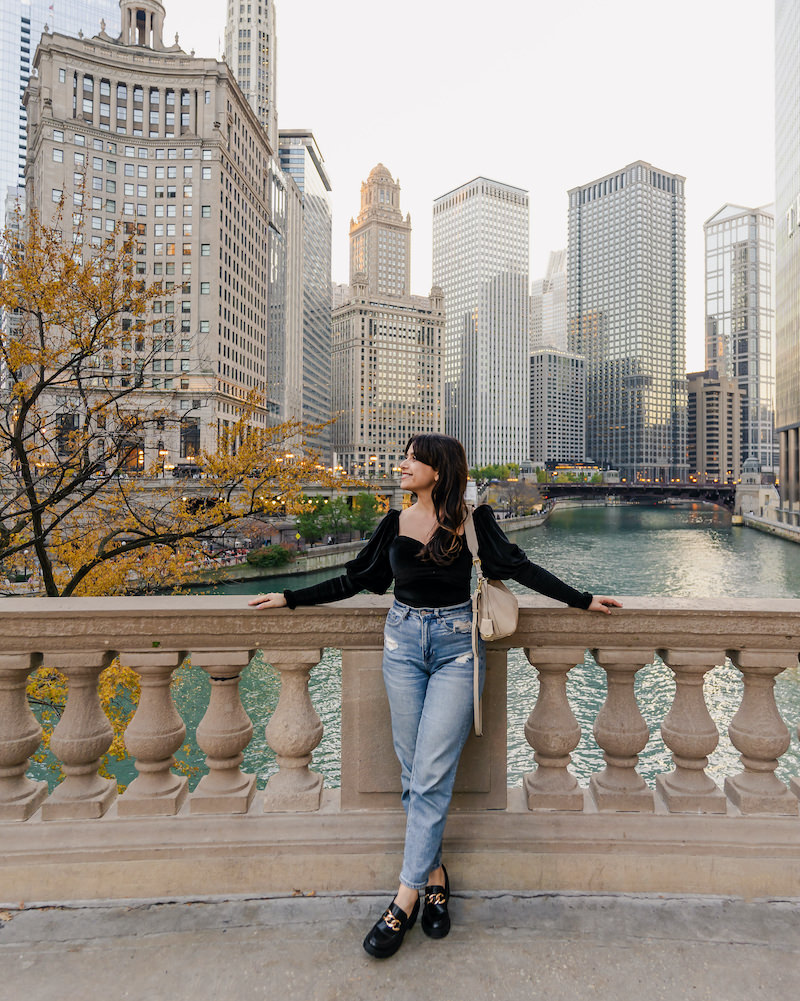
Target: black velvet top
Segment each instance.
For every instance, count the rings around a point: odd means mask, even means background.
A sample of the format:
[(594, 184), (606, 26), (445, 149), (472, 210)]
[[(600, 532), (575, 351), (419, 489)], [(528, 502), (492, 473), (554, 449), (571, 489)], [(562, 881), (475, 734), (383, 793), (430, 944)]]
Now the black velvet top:
[[(394, 580), (394, 596), (402, 603), (419, 608), (447, 607), (468, 601), (471, 593), (472, 558), (466, 540), (462, 538), (461, 551), (451, 564), (444, 566), (419, 558), (424, 545), (416, 539), (399, 534), (399, 511), (392, 509), (386, 514), (361, 552), (345, 566), (345, 574), (302, 589), (283, 591), (288, 607), (325, 603), (351, 597), (365, 589), (382, 595)], [(491, 579), (512, 579), (536, 591), (574, 607), (587, 609), (593, 599), (589, 592), (580, 592), (529, 560), (517, 545), (509, 541), (496, 522), (491, 508), (487, 504), (475, 508), (473, 516), (483, 573)]]

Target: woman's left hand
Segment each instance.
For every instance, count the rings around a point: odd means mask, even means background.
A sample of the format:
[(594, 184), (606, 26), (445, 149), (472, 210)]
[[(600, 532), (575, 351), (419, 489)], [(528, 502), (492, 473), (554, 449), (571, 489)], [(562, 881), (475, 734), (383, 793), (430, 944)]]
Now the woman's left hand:
[(622, 607), (622, 603), (615, 598), (597, 595), (593, 599), (587, 610), (598, 612), (602, 612), (606, 614), (610, 614), (611, 607)]

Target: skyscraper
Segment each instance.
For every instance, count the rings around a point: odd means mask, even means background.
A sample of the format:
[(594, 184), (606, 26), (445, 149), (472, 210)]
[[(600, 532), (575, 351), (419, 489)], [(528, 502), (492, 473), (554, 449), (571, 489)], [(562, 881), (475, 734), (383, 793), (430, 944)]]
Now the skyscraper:
[(532, 352), (544, 347), (553, 347), (563, 351), (567, 351), (567, 251), (564, 249), (550, 253), (545, 277), (532, 282), (530, 313), (530, 348)]
[[(311, 423), (327, 422), (331, 415), (331, 308), (332, 300), (331, 275), (332, 213), (330, 195), (331, 187), (322, 155), (312, 132), (305, 130), (281, 130), (279, 134), (281, 168), (294, 180), (302, 198), (302, 289), (303, 309), (302, 332), (302, 415), (302, 420)], [(317, 441), (330, 462), (330, 429), (326, 428)]]
[(443, 428), (442, 391), (444, 318), (442, 290), (433, 286), (428, 297), (393, 290), (407, 287), (410, 264), (410, 219), (400, 212), (400, 186), (381, 163), (372, 170), (361, 192), (362, 209), (357, 223), (351, 223), (351, 261), (363, 262), (371, 270), (351, 273), (351, 287), (339, 288), (332, 316), (332, 394), (334, 423), (332, 441), (338, 462), (347, 470), (360, 475), (395, 475), (409, 439), (418, 432), (441, 432)]
[(530, 459), (536, 465), (544, 467), (547, 462), (570, 463), (582, 463), (585, 455), (585, 363), (583, 357), (551, 347), (544, 347), (530, 353)]
[(775, 0), (776, 128), (776, 427), (779, 437), (780, 459), (780, 519), (789, 524), (800, 527), (800, 7), (792, 0)]
[(365, 273), (370, 292), (379, 295), (410, 295), (410, 245), (411, 219), (409, 214), (404, 218), (400, 209), (400, 181), (394, 180), (384, 164), (380, 163), (372, 169), (366, 182), (361, 185), (361, 207), (358, 217), (350, 222), (350, 281), (352, 285), (357, 273)]
[(687, 454), (688, 460), (688, 475), (701, 483), (737, 483), (741, 477), (742, 467), (741, 449), (742, 445), (741, 424), (743, 395), (736, 380), (714, 370), (688, 374)]
[(0, 184), (4, 198), (7, 187), (22, 185), (25, 171), (27, 117), (22, 99), (31, 71), (31, 62), (45, 25), (52, 31), (74, 36), (81, 34), (91, 37), (101, 30), (101, 20), (105, 19), (107, 31), (116, 34), (119, 24), (119, 0), (12, 0), (4, 0), (0, 7), (0, 135), (4, 138), (0, 148)]
[(278, 144), (278, 118), (276, 100), (277, 61), (276, 56), (276, 16), (274, 0), (228, 0), (225, 33), (225, 60), (230, 67), (241, 89), (265, 130), (273, 153), (277, 154)]
[(686, 474), (685, 272), (685, 229), (684, 178), (638, 161), (569, 192), (568, 299), (569, 347), (586, 358), (586, 457), (600, 465), (619, 469), (622, 477), (630, 481), (684, 479)]
[(435, 199), (433, 214), (433, 283), (443, 289), (446, 320), (445, 353), (445, 429), (463, 442), (471, 465), (525, 461), (529, 454), (529, 199), (527, 191), (485, 178), (481, 176)]
[(776, 472), (777, 454), (774, 431), (774, 267), (775, 245), (773, 207), (749, 208), (727, 204), (704, 223), (706, 274), (706, 369), (735, 380), (741, 390), (741, 461), (753, 460), (760, 471)]
[[(104, 31), (90, 40), (47, 33), (42, 38), (25, 98), (30, 123), (25, 197), (45, 224), (61, 213), (64, 242), (73, 242), (96, 254), (121, 219), (124, 233), (134, 238), (135, 273), (148, 283), (164, 281), (166, 290), (178, 290), (153, 303), (153, 327), (137, 334), (138, 317), (123, 317), (122, 325), (132, 336), (122, 339), (121, 352), (98, 357), (94, 384), (134, 388), (137, 406), (164, 409), (182, 416), (180, 434), (160, 445), (170, 463), (188, 460), (201, 448), (215, 449), (218, 432), (240, 418), (249, 391), (266, 392), (266, 315), (267, 235), (270, 222), (267, 179), (270, 150), (263, 130), (225, 63), (194, 57), (162, 40), (165, 11), (159, 0), (121, 0), (123, 31), (115, 38)], [(149, 464), (159, 443), (149, 440), (131, 454), (141, 468)], [(274, 420), (269, 404), (254, 413), (253, 424), (264, 426)]]

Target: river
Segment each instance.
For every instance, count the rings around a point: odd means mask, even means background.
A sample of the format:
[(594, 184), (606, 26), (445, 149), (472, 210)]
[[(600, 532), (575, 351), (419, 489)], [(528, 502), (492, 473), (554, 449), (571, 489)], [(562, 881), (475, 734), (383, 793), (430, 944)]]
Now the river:
[[(800, 546), (745, 527), (732, 526), (728, 512), (711, 506), (622, 506), (557, 509), (543, 526), (513, 536), (530, 558), (579, 588), (612, 595), (720, 598), (800, 598)], [(584, 784), (591, 773), (602, 768), (602, 753), (593, 740), (592, 725), (605, 696), (605, 675), (588, 654), (583, 664), (569, 673), (568, 690), (570, 701), (583, 733), (573, 757), (573, 771)], [(326, 649), (322, 664), (311, 673), (311, 696), (326, 730), (312, 767), (323, 773), (327, 786), (338, 786), (341, 688), (339, 651)], [(640, 709), (651, 730), (651, 738), (640, 759), (640, 773), (652, 787), (655, 775), (672, 767), (670, 755), (660, 738), (659, 727), (670, 706), (675, 689), (671, 674), (659, 659), (637, 674), (636, 689)], [(278, 683), (274, 671), (257, 657), (242, 677), (242, 700), (255, 726), (255, 735), (245, 752), (244, 770), (257, 773), (260, 788), (275, 769), (274, 755), (265, 743), (263, 732), (277, 701)], [(523, 773), (533, 768), (533, 752), (524, 738), (523, 725), (535, 701), (538, 688), (535, 673), (518, 649), (508, 655), (509, 785), (520, 785)], [(728, 661), (707, 674), (705, 690), (708, 705), (722, 736), (708, 768), (717, 779), (738, 770), (738, 755), (726, 736), (727, 727), (741, 700), (741, 677)], [(182, 753), (183, 767), (190, 772), (192, 786), (200, 777), (203, 757), (194, 744), (194, 732), (208, 702), (209, 684), (204, 671), (186, 668), (179, 673), (173, 691), (187, 725), (187, 750)], [(777, 773), (781, 779), (800, 772), (800, 754), (796, 729), (800, 715), (800, 677), (795, 669), (783, 673), (776, 681), (777, 702), (792, 733), (792, 747), (782, 759)], [(330, 576), (330, 571), (303, 577), (272, 578), (265, 587), (269, 590), (296, 587)], [(251, 595), (265, 589), (264, 582), (228, 585), (216, 593)], [(135, 775), (128, 761), (113, 764), (120, 781), (127, 782)], [(512, 582), (509, 586), (521, 593), (526, 590)]]

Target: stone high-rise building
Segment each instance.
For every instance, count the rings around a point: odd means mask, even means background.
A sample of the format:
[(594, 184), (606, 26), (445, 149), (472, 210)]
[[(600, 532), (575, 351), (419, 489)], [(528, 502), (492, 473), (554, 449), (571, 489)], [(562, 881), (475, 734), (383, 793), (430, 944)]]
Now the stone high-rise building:
[(742, 441), (741, 426), (743, 394), (737, 380), (713, 370), (688, 374), (687, 458), (689, 478), (701, 483), (735, 483), (740, 480), (742, 469)]
[[(120, 219), (125, 233), (135, 237), (136, 272), (147, 282), (164, 281), (167, 289), (186, 284), (177, 294), (154, 303), (155, 325), (144, 337), (135, 336), (135, 318), (128, 321), (133, 335), (118, 357), (101, 358), (96, 377), (125, 387), (139, 371), (145, 382), (136, 395), (142, 407), (160, 407), (186, 415), (179, 438), (162, 442), (168, 465), (189, 459), (200, 447), (214, 449), (218, 430), (235, 422), (249, 391), (267, 392), (267, 234), (270, 227), (268, 168), (271, 151), (263, 130), (225, 63), (192, 56), (163, 40), (164, 9), (159, 0), (120, 0), (122, 30), (118, 38), (104, 31), (90, 39), (43, 34), (25, 99), (29, 125), (25, 196), (47, 224), (63, 202), (64, 240), (71, 240), (82, 225), (84, 253), (95, 253)], [(274, 420), (275, 402), (268, 400), (253, 418), (262, 427)], [(144, 442), (139, 464), (149, 465), (158, 442)]]
[(585, 365), (583, 357), (552, 347), (544, 347), (530, 353), (530, 458), (533, 464), (543, 467), (549, 462), (574, 464), (583, 462), (585, 455)]
[(228, 0), (225, 33), (225, 60), (230, 67), (240, 87), (266, 132), (271, 149), (276, 153), (278, 148), (278, 117), (276, 99), (277, 57), (276, 22), (275, 3), (271, 0)]
[(776, 428), (779, 438), (780, 472), (780, 519), (789, 525), (800, 526), (800, 6), (793, 0), (775, 0), (776, 158)]
[(410, 218), (403, 219), (399, 206), (400, 187), (381, 163), (372, 170), (362, 190), (362, 210), (356, 223), (351, 224), (351, 259), (367, 264), (371, 270), (351, 273), (351, 286), (338, 286), (332, 317), (332, 389), (333, 417), (332, 441), (336, 463), (361, 476), (396, 476), (409, 438), (419, 432), (443, 431), (442, 388), (444, 319), (442, 290), (433, 286), (429, 297), (411, 296), (407, 291), (410, 268)]
[(411, 219), (409, 214), (404, 218), (400, 209), (400, 179), (395, 181), (385, 166), (380, 163), (371, 170), (368, 180), (361, 185), (361, 207), (358, 217), (350, 222), (350, 284), (354, 284), (356, 274), (365, 273), (370, 292), (379, 295), (410, 295), (410, 247)]
[(774, 283), (774, 218), (772, 207), (750, 208), (726, 204), (704, 224), (705, 239), (706, 367), (735, 380), (741, 390), (741, 462), (751, 460), (759, 471), (774, 474), (778, 463), (777, 444), (774, 431), (775, 334)]
[(586, 358), (586, 460), (618, 470), (627, 481), (686, 479), (685, 270), (685, 225), (684, 178), (640, 161), (569, 191), (568, 293), (569, 348)]
[(445, 361), (445, 431), (462, 440), (471, 466), (526, 461), (529, 451), (529, 192), (481, 176), (435, 199), (433, 217), (433, 283), (443, 289), (446, 316)]

